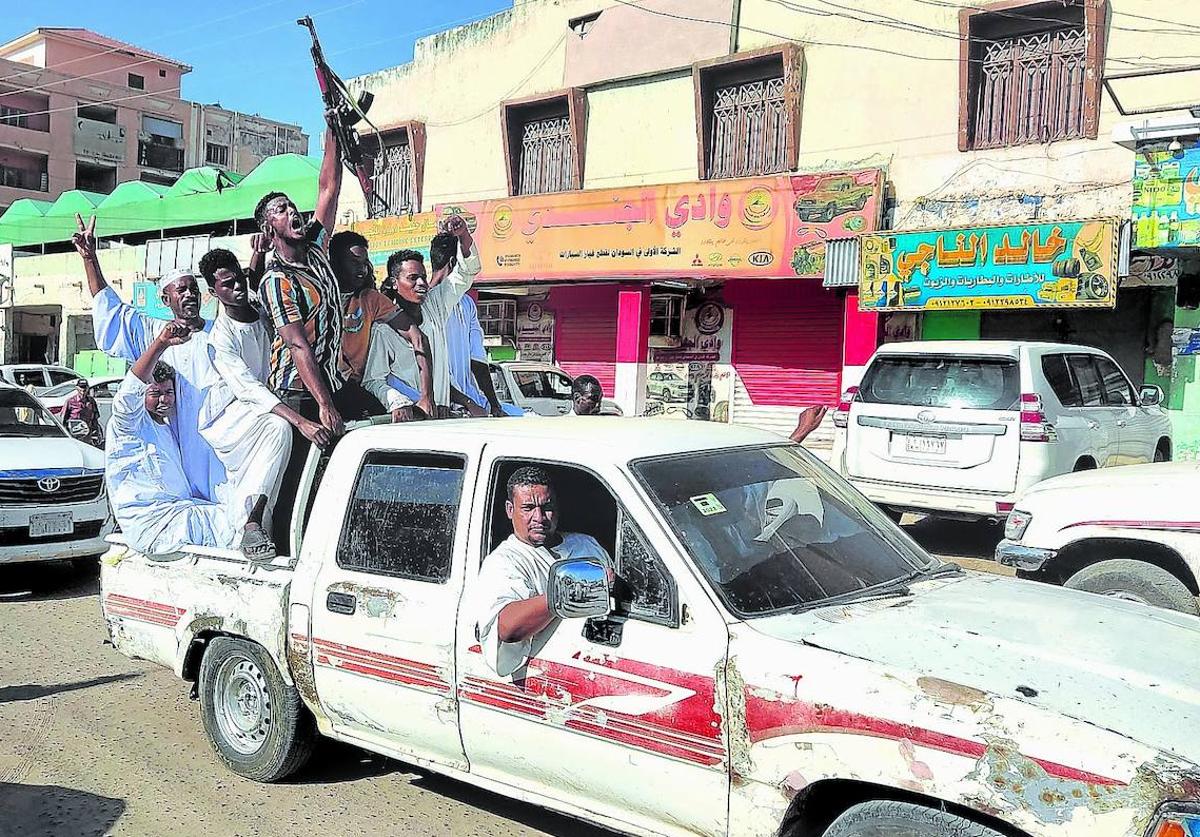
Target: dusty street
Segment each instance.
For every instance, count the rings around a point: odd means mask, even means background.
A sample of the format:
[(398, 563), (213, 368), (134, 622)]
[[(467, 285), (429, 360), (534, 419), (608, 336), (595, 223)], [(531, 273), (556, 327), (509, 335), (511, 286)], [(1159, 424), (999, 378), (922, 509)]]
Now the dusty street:
[[(56, 565), (0, 570), (0, 728), (0, 835), (205, 835), (289, 835), (321, 837), (366, 833), (451, 835), (608, 834), (574, 821), (345, 746), (323, 742), (312, 762), (291, 782), (270, 786), (245, 781), (219, 767), (202, 733), (198, 703), (187, 698), (187, 686), (166, 670), (127, 659), (103, 643), (95, 572), (73, 572), (68, 565)], [(909, 531), (931, 549), (973, 568), (984, 568), (998, 533), (992, 527), (925, 520), (909, 526)]]

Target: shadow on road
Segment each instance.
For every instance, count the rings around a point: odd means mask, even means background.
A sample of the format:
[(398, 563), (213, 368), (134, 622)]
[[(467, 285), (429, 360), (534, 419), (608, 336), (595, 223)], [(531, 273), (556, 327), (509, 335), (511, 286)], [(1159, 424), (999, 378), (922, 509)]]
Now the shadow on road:
[(904, 526), (907, 532), (928, 551), (937, 555), (992, 560), (996, 546), (1003, 536), (1003, 525), (984, 522), (970, 522), (924, 517)]
[(59, 786), (25, 785), (0, 782), (0, 810), (3, 814), (3, 820), (0, 824), (0, 833), (19, 835), (26, 837), (88, 837), (108, 834), (127, 808), (124, 801)]
[(142, 673), (136, 672), (128, 672), (120, 674), (101, 676), (89, 680), (58, 684), (31, 684), (7, 686), (0, 687), (0, 703), (5, 703), (38, 699), (47, 696), (94, 687), (114, 682), (119, 682), (140, 677)]
[(409, 764), (328, 739), (321, 739), (313, 756), (306, 768), (289, 781), (299, 785), (349, 782), (400, 773), (411, 776), (410, 783), (415, 787), (548, 833), (574, 837), (612, 837), (614, 833), (547, 810), (535, 805), (507, 798), (462, 782), (435, 774)]
[(44, 601), (64, 600), (95, 595), (99, 592), (99, 562), (95, 559), (85, 559), (76, 564), (66, 561), (34, 562), (0, 566), (0, 604), (8, 600), (27, 601), (31, 600)]

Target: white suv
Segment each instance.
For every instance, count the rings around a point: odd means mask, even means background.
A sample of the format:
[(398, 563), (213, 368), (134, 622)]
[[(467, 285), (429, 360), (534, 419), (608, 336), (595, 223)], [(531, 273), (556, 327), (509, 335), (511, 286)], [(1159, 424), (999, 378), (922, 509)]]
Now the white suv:
[(867, 497), (895, 513), (909, 510), (965, 519), (1003, 518), (1012, 510), (1016, 497), (1033, 484), (1057, 475), (1091, 468), (1165, 460), (1171, 457), (1171, 430), (1159, 387), (1147, 386), (1139, 394), (1113, 359), (1099, 350), (1073, 345), (1010, 341), (931, 341), (885, 345), (868, 364), (861, 385), (845, 392), (834, 415), (836, 431), (832, 462)]
[(38, 400), (21, 388), (0, 381), (0, 564), (61, 559), (77, 559), (102, 554), (108, 548), (104, 538), (114, 530), (104, 484), (104, 452), (71, 437)]

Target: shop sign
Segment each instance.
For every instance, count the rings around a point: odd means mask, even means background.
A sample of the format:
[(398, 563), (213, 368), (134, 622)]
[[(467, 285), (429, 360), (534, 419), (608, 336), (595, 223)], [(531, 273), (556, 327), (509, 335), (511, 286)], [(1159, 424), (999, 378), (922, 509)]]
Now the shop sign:
[(516, 341), (518, 358), (523, 361), (554, 363), (554, 339), (555, 317), (554, 312), (544, 307), (540, 300), (522, 300), (518, 302), (516, 329)]
[(1116, 291), (1115, 267), (1117, 262), (1118, 224), (1112, 219), (1093, 220), (870, 235), (862, 237), (859, 306), (861, 310), (897, 311), (902, 310), (1018, 309), (1049, 307), (1115, 307)]
[(437, 216), (432, 212), (409, 215), (404, 214), (354, 222), (348, 226), (338, 228), (353, 230), (368, 240), (371, 263), (374, 267), (377, 280), (382, 281), (386, 276), (386, 263), (392, 253), (405, 249), (416, 250), (428, 260), (430, 241), (437, 232)]
[(1135, 163), (1132, 216), (1134, 223), (1133, 247), (1141, 248), (1200, 247), (1200, 145), (1172, 153), (1160, 145), (1138, 150)]
[(487, 281), (528, 281), (609, 277), (697, 277), (821, 278), (824, 271), (824, 240), (874, 230), (880, 213), (881, 171), (873, 169), (856, 172), (764, 177), (559, 193), (437, 206), (438, 216), (461, 212), (479, 239), (484, 264), (480, 279)]
[(714, 300), (703, 300), (685, 309), (679, 346), (651, 348), (647, 374), (644, 415), (728, 422), (733, 391), (733, 368), (731, 364), (733, 310)]

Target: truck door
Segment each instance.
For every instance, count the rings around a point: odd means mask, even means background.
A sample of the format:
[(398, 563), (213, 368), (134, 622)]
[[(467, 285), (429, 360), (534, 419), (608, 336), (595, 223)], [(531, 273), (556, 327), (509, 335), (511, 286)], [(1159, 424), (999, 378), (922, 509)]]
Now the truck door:
[(358, 462), (352, 493), (343, 513), (315, 506), (307, 528), (311, 532), (328, 519), (327, 545), (316, 576), (311, 605), (311, 649), (317, 695), (335, 730), (344, 735), (401, 755), (414, 756), (465, 769), (455, 702), (454, 617), (462, 579), (461, 546), (455, 551), (456, 534), (467, 526), (472, 480), (466, 473), (467, 457), (458, 453), (365, 450)]
[[(468, 579), (460, 612), (458, 646), (460, 724), (471, 772), (572, 804), (623, 825), (657, 833), (723, 835), (727, 833), (729, 774), (725, 728), (715, 706), (723, 693), (715, 683), (724, 670), (729, 634), (724, 620), (623, 473), (615, 470), (604, 478), (583, 468), (500, 457), (496, 445), (488, 444), (482, 468), (489, 468), (489, 495), (480, 492), (482, 537), (468, 545)], [(601, 621), (565, 620), (557, 623), (526, 665), (509, 676), (500, 676), (484, 658), (476, 633), (477, 592), (473, 586), (484, 555), (513, 531), (504, 512), (505, 481), (517, 467), (533, 463), (546, 468), (552, 476), (560, 513), (559, 531), (591, 534), (614, 558), (614, 568), (629, 592), (619, 607), (626, 615)]]
[(1157, 441), (1153, 417), (1140, 406), (1137, 394), (1125, 374), (1115, 362), (1106, 357), (1097, 356), (1095, 360), (1103, 384), (1105, 403), (1113, 413), (1115, 419), (1118, 451), (1116, 464), (1138, 464), (1152, 462)]

